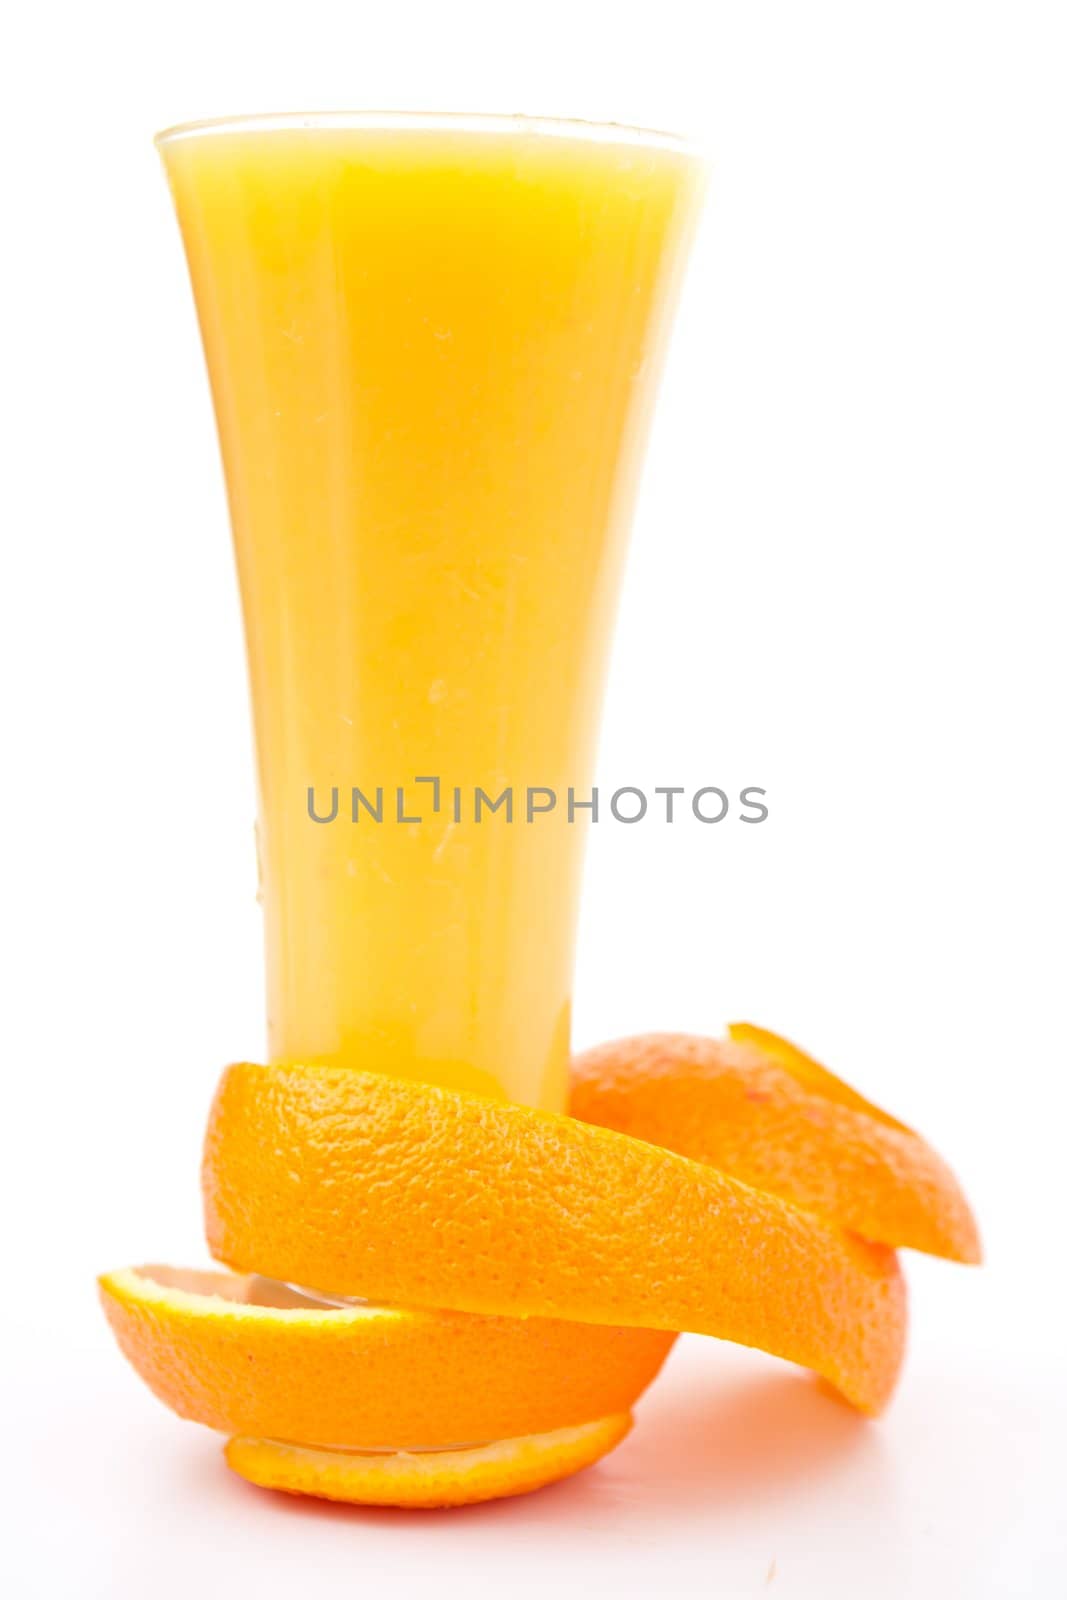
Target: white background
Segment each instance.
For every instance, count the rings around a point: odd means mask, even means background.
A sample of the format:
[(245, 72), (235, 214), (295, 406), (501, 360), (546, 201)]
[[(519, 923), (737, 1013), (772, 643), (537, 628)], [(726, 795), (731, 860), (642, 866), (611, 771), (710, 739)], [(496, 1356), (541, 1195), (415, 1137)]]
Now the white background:
[[(3, 650), (7, 708), (3, 898), (12, 944), (4, 1012), (2, 1169), (8, 1257), (3, 1318), (5, 1571), (17, 1599), (327, 1592), (864, 1597), (1043, 1597), (1061, 1593), (1067, 1550), (1063, 1518), (1064, 766), (1063, 550), (1067, 421), (1066, 34), (1062, 6), (1013, 3), (586, 3), (98, 0), (94, 5), (27, 4), (5, 28), (3, 55)], [(601, 1467), (537, 1497), (449, 1516), (347, 1512), (269, 1497), (228, 1476), (212, 1436), (169, 1417), (118, 1360), (92, 1297), (95, 1270), (142, 1258), (200, 1262), (197, 1145), (218, 1067), (261, 1048), (260, 955), (252, 838), (253, 795), (239, 623), (212, 424), (179, 243), (150, 135), (173, 120), (247, 111), (341, 107), (518, 111), (635, 121), (697, 134), (713, 154), (715, 174), (659, 413), (618, 635), (601, 762), (604, 783), (763, 784), (773, 809), (765, 827), (601, 826), (591, 844), (579, 979), (578, 1042), (656, 1026), (710, 1031), (738, 1014), (787, 1031), (941, 1145), (965, 1179), (983, 1222), (990, 1263), (981, 1273), (913, 1260), (913, 1352), (898, 1401), (881, 1424), (860, 1423), (788, 1367), (708, 1341), (684, 1340), (624, 1446)]]

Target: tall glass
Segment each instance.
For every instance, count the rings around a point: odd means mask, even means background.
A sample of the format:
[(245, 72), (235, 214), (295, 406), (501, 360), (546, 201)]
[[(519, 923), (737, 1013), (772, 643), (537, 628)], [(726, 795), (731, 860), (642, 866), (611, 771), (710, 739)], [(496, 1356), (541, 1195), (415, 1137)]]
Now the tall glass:
[(558, 1109), (564, 1104), (574, 946), (585, 824), (606, 660), (638, 468), (677, 281), (701, 187), (700, 163), (674, 139), (619, 128), (501, 118), (348, 114), (259, 118), (178, 128), (159, 137), (188, 257), (221, 440), (243, 605), (257, 750), (261, 892), (265, 914), (270, 1056), (273, 1061), (350, 1064)]

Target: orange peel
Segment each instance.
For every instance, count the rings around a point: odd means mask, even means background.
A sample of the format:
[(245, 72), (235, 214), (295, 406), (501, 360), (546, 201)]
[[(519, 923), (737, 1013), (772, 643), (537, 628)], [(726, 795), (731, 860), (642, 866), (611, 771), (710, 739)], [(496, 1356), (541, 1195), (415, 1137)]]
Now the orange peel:
[(350, 1503), (411, 1508), (456, 1507), (528, 1493), (570, 1476), (599, 1460), (623, 1440), (632, 1425), (632, 1417), (623, 1413), (574, 1427), (518, 1438), (510, 1438), (466, 1450), (372, 1455), (319, 1450), (269, 1440), (234, 1438), (225, 1446), (227, 1463), (249, 1482), (271, 1489)]
[(865, 1099), (796, 1046), (765, 1029), (744, 1023), (730, 1025), (728, 1041), (662, 1032), (604, 1044), (578, 1056), (572, 1064), (570, 1109), (575, 1117), (646, 1140), (728, 1172), (754, 1187), (840, 1223), (868, 1239), (969, 1263), (980, 1261), (981, 1248), (975, 1220), (953, 1172), (921, 1136)]
[(850, 1235), (779, 1199), (675, 1153), (573, 1118), (346, 1068), (241, 1064), (225, 1071), (211, 1109), (203, 1167), (206, 1230), (212, 1254), (232, 1268), (344, 1295), (473, 1313), (700, 1332), (763, 1349), (820, 1372), (861, 1410), (877, 1413), (891, 1394), (902, 1357), (906, 1316), (903, 1281), (893, 1251)]
[(178, 1415), (222, 1432), (350, 1451), (430, 1451), (558, 1430), (629, 1410), (659, 1370), (674, 1340), (674, 1334), (535, 1319), (488, 1317), (372, 1306), (326, 1307), (250, 1277), (149, 1266), (104, 1275), (98, 1285), (107, 1318), (123, 1353), (154, 1393)]
[(954, 1176), (927, 1143), (786, 1040), (749, 1024), (733, 1024), (726, 1042), (660, 1033), (598, 1047), (573, 1062), (570, 1117), (350, 1068), (238, 1064), (224, 1072), (211, 1112), (203, 1162), (205, 1218), (212, 1253), (237, 1272), (131, 1268), (100, 1279), (101, 1300), (119, 1345), (152, 1390), (178, 1414), (231, 1434), (226, 1461), (250, 1482), (286, 1492), (381, 1506), (452, 1506), (527, 1492), (588, 1466), (625, 1437), (634, 1405), (683, 1329), (757, 1346), (819, 1372), (859, 1409), (876, 1414), (890, 1397), (904, 1352), (906, 1295), (893, 1246), (909, 1246), (967, 1262), (980, 1258), (977, 1226)]

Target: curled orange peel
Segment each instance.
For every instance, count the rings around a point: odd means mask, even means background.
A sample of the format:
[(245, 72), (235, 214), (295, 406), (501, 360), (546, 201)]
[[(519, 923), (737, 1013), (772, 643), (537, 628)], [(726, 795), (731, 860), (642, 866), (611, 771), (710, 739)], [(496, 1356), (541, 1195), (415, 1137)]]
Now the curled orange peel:
[(203, 1170), (206, 1231), (212, 1255), (234, 1269), (385, 1302), (482, 1314), (700, 1332), (759, 1347), (820, 1372), (861, 1409), (877, 1412), (889, 1397), (902, 1353), (905, 1316), (903, 1283), (894, 1256), (724, 1174), (645, 1142), (570, 1118), (469, 1094), (338, 1067), (283, 1067), (240, 1063), (224, 1072), (209, 1119)]
[(483, 1446), (456, 1451), (375, 1454), (322, 1451), (270, 1440), (235, 1438), (225, 1448), (227, 1463), (241, 1476), (262, 1487), (349, 1503), (422, 1509), (455, 1507), (527, 1493), (569, 1476), (594, 1463), (620, 1443), (633, 1425), (628, 1413), (541, 1434), (500, 1440)]
[[(906, 1318), (904, 1283), (891, 1245), (904, 1244), (965, 1260), (978, 1259), (977, 1231), (954, 1178), (924, 1142), (775, 1034), (736, 1024), (728, 1043), (662, 1034), (601, 1047), (574, 1062), (570, 1117), (347, 1068), (237, 1065), (225, 1071), (211, 1111), (202, 1170), (207, 1231), (212, 1254), (242, 1275), (131, 1268), (100, 1279), (103, 1304), (120, 1346), (153, 1391), (181, 1415), (233, 1434), (226, 1459), (248, 1480), (275, 1489), (380, 1505), (452, 1505), (527, 1491), (588, 1465), (625, 1436), (633, 1407), (682, 1329), (756, 1346), (819, 1372), (859, 1409), (874, 1414), (888, 1401), (902, 1360)], [(281, 1285), (312, 1284), (321, 1296), (371, 1298), (378, 1305), (326, 1305)]]
[(662, 1032), (602, 1045), (577, 1057), (572, 1065), (570, 1108), (573, 1116), (644, 1139), (720, 1169), (749, 1184), (845, 1226), (871, 1240), (969, 1263), (980, 1261), (981, 1249), (975, 1220), (955, 1176), (925, 1139), (869, 1102), (795, 1046), (766, 1030), (742, 1022), (730, 1025), (728, 1041)]
[(230, 1434), (350, 1451), (438, 1451), (557, 1430), (629, 1410), (661, 1366), (676, 1336), (658, 1331), (599, 1327), (535, 1318), (487, 1317), (366, 1305), (325, 1307), (251, 1276), (149, 1266), (107, 1274), (99, 1282), (105, 1312), (120, 1347), (156, 1395), (180, 1416)]

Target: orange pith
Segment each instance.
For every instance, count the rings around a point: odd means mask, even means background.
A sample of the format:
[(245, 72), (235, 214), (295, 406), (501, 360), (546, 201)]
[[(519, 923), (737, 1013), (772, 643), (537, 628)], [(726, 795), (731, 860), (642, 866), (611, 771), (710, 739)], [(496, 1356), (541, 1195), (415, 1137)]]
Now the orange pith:
[(981, 1258), (975, 1221), (956, 1179), (935, 1151), (915, 1132), (878, 1109), (786, 1040), (749, 1024), (733, 1024), (728, 1041), (673, 1034), (652, 1034), (602, 1045), (576, 1058), (572, 1065), (570, 1112), (576, 1117), (644, 1139), (730, 1173), (753, 1186), (835, 1221), (870, 1239), (971, 1263)]
[[(954, 1177), (924, 1141), (775, 1034), (739, 1023), (727, 1042), (659, 1034), (599, 1047), (573, 1063), (570, 1117), (560, 1115), (348, 1068), (235, 1065), (223, 1074), (210, 1117), (203, 1171), (206, 1226), (213, 1254), (242, 1275), (134, 1268), (101, 1278), (102, 1303), (121, 1347), (151, 1389), (180, 1415), (233, 1434), (226, 1458), (249, 1481), (289, 1492), (378, 1505), (455, 1505), (524, 1492), (590, 1465), (626, 1434), (632, 1408), (682, 1328), (757, 1346), (820, 1372), (860, 1409), (874, 1414), (886, 1404), (901, 1365), (906, 1317), (904, 1286), (892, 1245), (906, 1245), (963, 1260), (979, 1259), (978, 1231)], [(264, 1280), (311, 1284), (322, 1294), (371, 1298), (380, 1304), (327, 1308)]]

